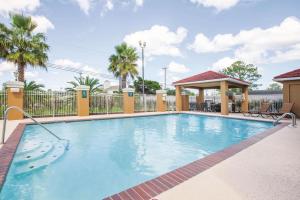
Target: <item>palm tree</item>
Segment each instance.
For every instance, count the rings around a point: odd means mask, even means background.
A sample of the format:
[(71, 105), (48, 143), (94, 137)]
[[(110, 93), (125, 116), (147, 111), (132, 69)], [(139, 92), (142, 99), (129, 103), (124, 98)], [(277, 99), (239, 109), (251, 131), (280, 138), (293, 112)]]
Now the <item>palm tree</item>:
[(87, 77), (74, 77), (75, 81), (73, 81), (67, 82), (73, 86), (65, 89), (68, 91), (75, 91), (75, 88), (80, 85), (85, 85), (90, 86), (90, 92), (92, 93), (96, 92), (100, 92), (101, 91), (99, 81), (99, 79), (88, 77), (90, 76), (85, 76)]
[(122, 45), (117, 45), (115, 48), (116, 53), (110, 56), (109, 60), (110, 64), (108, 70), (114, 74), (114, 76), (120, 80), (121, 84), (119, 85), (120, 89), (126, 87), (126, 81), (129, 75), (133, 80), (134, 77), (138, 75), (137, 64), (138, 56), (135, 48), (129, 46), (125, 43), (120, 44)]
[(24, 84), (24, 90), (27, 91), (41, 91), (45, 86), (43, 84), (39, 84), (34, 81), (27, 82), (25, 79)]
[(48, 60), (47, 52), (50, 47), (45, 43), (46, 39), (43, 33), (32, 33), (37, 26), (37, 24), (33, 22), (30, 16), (29, 17), (22, 15), (18, 14), (14, 14), (10, 15), (11, 21), (11, 27), (6, 27), (4, 24), (0, 23), (0, 59), (4, 59), (17, 65), (18, 69), (18, 80), (23, 82), (25, 80), (24, 74), (25, 68), (29, 65), (33, 67), (40, 67), (46, 69), (46, 64)]

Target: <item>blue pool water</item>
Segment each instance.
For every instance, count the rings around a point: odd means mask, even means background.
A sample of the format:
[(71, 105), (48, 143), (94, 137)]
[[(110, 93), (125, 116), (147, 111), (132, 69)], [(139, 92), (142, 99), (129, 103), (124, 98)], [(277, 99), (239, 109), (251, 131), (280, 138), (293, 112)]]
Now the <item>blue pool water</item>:
[[(75, 200), (100, 199), (118, 192), (150, 179), (232, 145), (267, 129), (272, 127), (272, 123), (215, 117), (183, 114), (167, 115), (91, 121), (45, 124), (48, 128), (61, 137), (70, 139), (70, 149), (54, 162), (50, 162), (52, 157), (60, 154), (59, 147), (55, 147), (56, 141), (38, 126), (34, 125), (27, 126), (20, 143), (1, 193), (0, 200), (61, 200), (70, 199)], [(37, 165), (43, 162), (49, 165), (40, 169), (30, 171), (22, 174), (23, 166)], [(26, 148), (32, 159), (31, 163), (27, 163), (19, 156)], [(40, 141), (44, 147), (38, 147)]]

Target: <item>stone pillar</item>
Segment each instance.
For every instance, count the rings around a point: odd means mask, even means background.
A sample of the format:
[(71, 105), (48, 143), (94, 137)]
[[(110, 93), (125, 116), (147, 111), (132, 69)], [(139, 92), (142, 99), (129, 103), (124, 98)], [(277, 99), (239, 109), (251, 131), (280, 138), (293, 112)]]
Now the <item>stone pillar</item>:
[(182, 101), (182, 111), (189, 111), (189, 95), (184, 92), (181, 93)]
[(242, 94), (243, 98), (241, 107), (241, 111), (244, 112), (248, 112), (248, 86), (246, 86), (242, 88)]
[(205, 103), (204, 102), (204, 89), (200, 88), (199, 89), (199, 93), (197, 97), (196, 95), (196, 100), (197, 104)]
[(156, 111), (159, 112), (165, 112), (166, 110), (166, 98), (167, 94), (166, 90), (156, 90), (156, 100), (157, 98), (156, 107)]
[(181, 90), (182, 92), (181, 86), (176, 86), (176, 111), (182, 111), (182, 103)]
[(221, 114), (223, 115), (227, 115), (229, 114), (228, 103), (229, 102), (228, 97), (228, 83), (227, 81), (223, 81), (220, 83), (221, 95)]
[(79, 85), (81, 86), (77, 86), (75, 89), (77, 93), (77, 115), (80, 116), (89, 116), (89, 93), (90, 87), (85, 85)]
[[(24, 89), (24, 83), (22, 82), (14, 81), (10, 81), (5, 84), (7, 92), (7, 106), (9, 107), (14, 106), (18, 107), (23, 110)], [(11, 109), (8, 113), (8, 120), (19, 120), (24, 118), (23, 113), (20, 112), (20, 111), (13, 109)]]
[(123, 91), (123, 110), (125, 114), (130, 114), (134, 113), (134, 89), (130, 88), (124, 88)]

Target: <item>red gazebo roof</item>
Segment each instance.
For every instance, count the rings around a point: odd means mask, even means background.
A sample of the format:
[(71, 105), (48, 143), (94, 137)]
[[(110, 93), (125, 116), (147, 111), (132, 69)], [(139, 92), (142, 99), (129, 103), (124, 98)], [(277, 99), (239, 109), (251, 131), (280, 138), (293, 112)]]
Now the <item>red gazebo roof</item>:
[(300, 80), (300, 68), (286, 73), (284, 73), (274, 77), (275, 82), (277, 80), (292, 79), (297, 78), (295, 79), (299, 78)]
[(205, 82), (209, 82), (226, 80), (232, 82), (237, 82), (244, 85), (248, 85), (251, 83), (235, 78), (231, 77), (222, 73), (217, 72), (213, 71), (210, 70), (193, 76), (182, 79), (173, 83), (174, 85), (178, 85), (190, 83), (195, 83), (200, 82), (198, 83)]

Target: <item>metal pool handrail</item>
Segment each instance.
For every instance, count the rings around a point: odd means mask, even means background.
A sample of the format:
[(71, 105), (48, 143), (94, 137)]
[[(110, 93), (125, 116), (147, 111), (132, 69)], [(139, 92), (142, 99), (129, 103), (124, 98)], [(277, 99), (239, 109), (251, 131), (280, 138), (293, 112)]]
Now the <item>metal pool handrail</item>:
[(29, 114), (25, 112), (25, 111), (20, 108), (16, 106), (12, 106), (10, 107), (9, 107), (5, 110), (4, 115), (3, 121), (2, 138), (2, 143), (0, 144), (4, 144), (5, 142), (6, 123), (7, 119), (8, 112), (12, 109), (14, 109), (22, 113), (27, 117), (29, 118), (38, 125), (45, 129), (46, 131), (59, 140), (64, 140), (68, 141), (68, 140), (61, 138), (55, 134), (47, 128), (42, 124), (40, 123), (36, 120)]
[(292, 117), (292, 127), (296, 127), (296, 115), (293, 113), (285, 113), (282, 115), (277, 119), (273, 122), (273, 125), (277, 125), (279, 122), (281, 120), (288, 115)]

